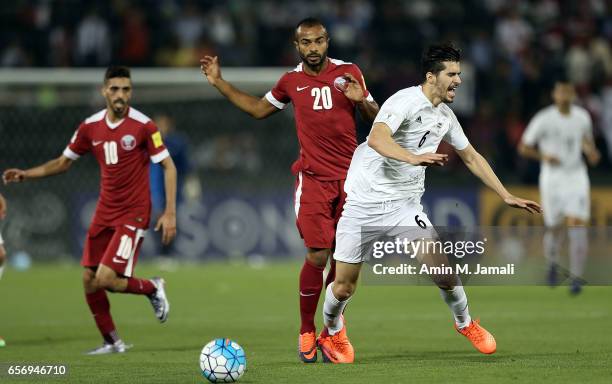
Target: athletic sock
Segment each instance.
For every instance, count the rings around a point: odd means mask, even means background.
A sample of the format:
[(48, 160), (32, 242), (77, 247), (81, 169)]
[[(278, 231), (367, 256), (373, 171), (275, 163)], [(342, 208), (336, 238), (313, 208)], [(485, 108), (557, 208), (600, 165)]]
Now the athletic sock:
[(336, 263), (336, 261), (332, 259), (330, 260), (329, 267), (326, 277), (325, 278), (325, 287), (329, 286), (335, 279)]
[(573, 278), (578, 278), (582, 277), (587, 256), (588, 248), (588, 237), (587, 228), (582, 226), (577, 227), (569, 227), (568, 230), (569, 246), (570, 268), (570, 272)]
[(110, 304), (105, 290), (99, 290), (93, 293), (86, 293), (86, 300), (98, 328), (106, 343), (113, 343), (119, 339), (110, 312)]
[(305, 260), (301, 270), (299, 282), (300, 308), (301, 321), (300, 334), (308, 332), (315, 332), (316, 329), (314, 319), (323, 283), (323, 275), (324, 267), (316, 266)]
[(543, 239), (544, 252), (546, 260), (548, 261), (549, 265), (557, 265), (559, 261), (560, 245), (561, 247), (562, 237), (559, 232), (553, 229), (546, 229)]
[(454, 289), (448, 290), (440, 289), (441, 296), (451, 310), (458, 328), (463, 328), (467, 326), (471, 323), (471, 318), (469, 314), (468, 303), (467, 297), (462, 286), (458, 285), (453, 288)]
[(344, 327), (342, 316), (341, 316), (350, 299), (339, 301), (334, 295), (332, 290), (334, 283), (332, 283), (327, 286), (323, 310), (324, 323), (330, 335), (334, 335), (340, 331)]
[(0, 268), (0, 278), (1, 280), (4, 271), (4, 267), (5, 269), (4, 265), (1, 265)]
[(124, 293), (129, 293), (141, 295), (149, 295), (155, 292), (156, 290), (155, 286), (150, 280), (146, 279), (141, 279), (129, 277), (127, 279), (127, 287)]

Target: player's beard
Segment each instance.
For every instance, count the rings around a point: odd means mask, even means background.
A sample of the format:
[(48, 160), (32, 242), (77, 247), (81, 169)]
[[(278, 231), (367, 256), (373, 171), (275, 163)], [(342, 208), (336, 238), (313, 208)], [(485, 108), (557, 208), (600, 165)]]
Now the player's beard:
[(126, 111), (128, 106), (127, 102), (126, 102), (122, 100), (116, 100), (112, 103), (111, 107), (116, 117), (120, 118), (123, 117)]
[(319, 55), (315, 55), (320, 59), (315, 64), (311, 63), (308, 59), (309, 56), (316, 56), (311, 54), (305, 55), (301, 53), (300, 54), (301, 59), (304, 64), (304, 65), (308, 66), (308, 68), (315, 72), (318, 72), (321, 68), (325, 62), (327, 58), (327, 52), (323, 53)]

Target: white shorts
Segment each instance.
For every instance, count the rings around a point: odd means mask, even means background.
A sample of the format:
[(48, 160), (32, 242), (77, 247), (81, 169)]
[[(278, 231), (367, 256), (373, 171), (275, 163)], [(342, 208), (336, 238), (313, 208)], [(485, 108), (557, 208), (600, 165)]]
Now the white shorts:
[(342, 262), (355, 264), (367, 261), (371, 255), (370, 248), (373, 241), (383, 236), (395, 237), (410, 241), (423, 238), (427, 239), (436, 238), (437, 234), (427, 216), (423, 211), (421, 204), (407, 201), (394, 201), (374, 204), (366, 206), (348, 202), (345, 205), (336, 230), (336, 243), (334, 255), (334, 259)]
[(574, 173), (566, 178), (562, 181), (548, 177), (540, 177), (540, 186), (541, 200), (545, 225), (550, 227), (559, 225), (563, 223), (566, 217), (571, 217), (583, 220), (588, 221), (590, 217), (590, 185), (587, 173)]

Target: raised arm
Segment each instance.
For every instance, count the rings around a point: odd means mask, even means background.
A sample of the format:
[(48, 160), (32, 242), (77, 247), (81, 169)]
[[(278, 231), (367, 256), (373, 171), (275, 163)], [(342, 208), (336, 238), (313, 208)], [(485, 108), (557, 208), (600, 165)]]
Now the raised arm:
[(222, 78), (218, 57), (206, 56), (200, 60), (202, 73), (207, 79), (209, 83), (213, 86), (225, 97), (236, 106), (256, 119), (262, 119), (267, 117), (279, 110), (264, 97), (260, 98), (255, 97), (240, 90)]
[(41, 178), (51, 176), (65, 172), (66, 172), (74, 161), (63, 155), (61, 155), (57, 158), (49, 161), (41, 165), (25, 170), (13, 168), (4, 171), (3, 176), (2, 176), (4, 184), (7, 184), (13, 182), (21, 182), (28, 179)]
[(369, 123), (372, 123), (379, 111), (379, 106), (370, 96), (370, 101), (365, 95), (364, 90), (361, 85), (361, 84), (353, 74), (347, 72), (343, 75), (347, 81), (346, 89), (344, 92), (345, 96), (355, 103), (363, 120)]
[(468, 144), (466, 148), (456, 151), (459, 156), (463, 161), (471, 172), (481, 180), (486, 185), (493, 190), (503, 199), (505, 203), (513, 207), (524, 209), (531, 213), (537, 213), (541, 212), (540, 206), (535, 202), (514, 196), (508, 192), (494, 172), (485, 158), (475, 150), (472, 145)]
[(419, 155), (414, 154), (400, 146), (393, 138), (391, 129), (386, 123), (377, 122), (373, 126), (367, 141), (369, 146), (381, 155), (386, 157), (405, 162), (414, 165), (438, 165), (442, 167), (449, 157), (445, 154), (431, 153), (427, 153)]

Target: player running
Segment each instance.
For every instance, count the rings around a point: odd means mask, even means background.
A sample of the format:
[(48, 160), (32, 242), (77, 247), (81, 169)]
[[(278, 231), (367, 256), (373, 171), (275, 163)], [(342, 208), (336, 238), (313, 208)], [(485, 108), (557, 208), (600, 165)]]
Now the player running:
[(574, 294), (580, 293), (582, 285), (580, 277), (582, 275), (588, 249), (587, 232), (586, 226), (590, 216), (590, 186), (587, 169), (582, 156), (584, 154), (589, 164), (593, 166), (599, 162), (600, 155), (593, 142), (591, 115), (583, 108), (572, 104), (575, 94), (573, 85), (565, 79), (560, 79), (555, 83), (552, 93), (554, 104), (539, 111), (531, 120), (523, 136), (518, 152), (524, 157), (541, 161), (541, 168), (539, 182), (540, 193), (546, 230), (543, 241), (545, 255), (550, 264), (549, 283), (556, 285), (557, 266), (562, 239), (563, 223), (568, 227), (570, 270), (572, 281), (569, 291)]
[[(353, 363), (354, 351), (348, 339), (342, 314), (350, 298), (354, 293), (364, 256), (361, 251), (361, 231), (364, 226), (389, 227), (389, 233), (402, 227), (422, 228), (429, 233), (429, 239), (434, 239), (437, 235), (419, 202), (424, 191), (425, 168), (430, 165), (444, 165), (448, 155), (435, 153), (442, 139), (452, 145), (471, 172), (496, 192), (510, 206), (525, 209), (530, 212), (539, 212), (540, 208), (537, 203), (515, 197), (505, 189), (487, 162), (469, 143), (455, 115), (446, 104), (454, 101), (456, 88), (460, 85), (460, 51), (449, 45), (431, 45), (421, 58), (423, 84), (401, 90), (389, 98), (383, 105), (375, 120), (367, 141), (358, 147), (352, 159), (345, 186), (347, 198), (343, 213), (338, 225), (334, 258), (337, 263), (335, 281), (327, 287), (323, 311), (325, 328), (317, 340), (325, 361), (336, 363)], [(488, 354), (495, 352), (496, 342), (492, 335), (470, 317), (465, 291), (454, 275), (445, 279), (434, 279), (454, 316), (456, 330), (468, 338), (480, 352)], [(417, 240), (423, 237), (422, 233), (406, 240)]]
[[(201, 61), (201, 68), (209, 83), (239, 108), (257, 119), (265, 118), (293, 103), (300, 153), (298, 159), (291, 168), (296, 175), (295, 200), (296, 225), (307, 249), (306, 257), (300, 273), (299, 285), (301, 325), (298, 344), (299, 356), (304, 363), (316, 362), (317, 356), (314, 318), (323, 284), (323, 272), (334, 246), (335, 230), (345, 201), (344, 183), (353, 153), (357, 145), (356, 134), (355, 106), (363, 119), (370, 123), (378, 111), (378, 106), (367, 90), (360, 70), (356, 65), (327, 57), (329, 37), (326, 29), (318, 19), (310, 18), (300, 21), (295, 29), (294, 44), (302, 61), (296, 68), (282, 76), (274, 87), (262, 98), (251, 96), (236, 88), (222, 78), (217, 57), (206, 56)], [(332, 282), (334, 274), (334, 264), (332, 261), (326, 283)]]
[[(6, 253), (5, 249), (3, 245), (4, 244), (1, 232), (0, 235), (0, 280), (2, 277), (4, 269), (4, 265), (6, 261)], [(0, 193), (0, 221), (3, 220), (6, 214), (6, 207), (7, 209), (6, 201)], [(4, 347), (6, 344), (4, 339), (0, 336), (0, 347)]]
[(165, 281), (157, 276), (149, 280), (132, 277), (144, 234), (149, 225), (151, 207), (149, 181), (149, 161), (161, 164), (165, 173), (166, 204), (165, 211), (156, 223), (155, 231), (162, 229), (163, 243), (170, 243), (176, 234), (176, 169), (170, 156), (154, 123), (144, 114), (129, 106), (132, 90), (130, 71), (127, 67), (113, 66), (106, 70), (102, 92), (106, 102), (106, 108), (94, 114), (81, 123), (62, 155), (42, 165), (27, 170), (11, 169), (4, 171), (3, 178), (5, 183), (16, 182), (55, 175), (67, 171), (75, 160), (91, 151), (100, 165), (101, 173), (100, 197), (86, 239), (81, 263), (84, 267), (83, 280), (86, 299), (97, 326), (104, 340), (103, 345), (87, 353), (91, 355), (124, 352), (129, 347), (118, 336), (110, 311), (110, 305), (106, 292), (129, 293), (148, 296), (159, 322), (165, 322), (170, 311), (164, 288)]

